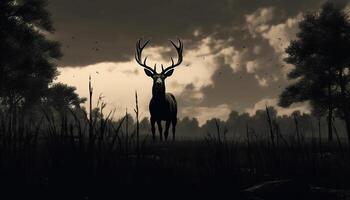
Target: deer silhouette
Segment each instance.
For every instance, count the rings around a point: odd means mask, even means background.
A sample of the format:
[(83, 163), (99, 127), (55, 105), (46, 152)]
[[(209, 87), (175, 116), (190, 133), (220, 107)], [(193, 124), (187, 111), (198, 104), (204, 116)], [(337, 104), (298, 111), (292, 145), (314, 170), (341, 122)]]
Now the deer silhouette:
[(174, 42), (170, 40), (171, 43), (175, 48), (178, 54), (178, 59), (176, 64), (171, 56), (172, 65), (164, 69), (163, 65), (161, 65), (162, 69), (162, 73), (157, 73), (155, 64), (153, 69), (146, 64), (147, 58), (146, 56), (144, 60), (142, 60), (142, 52), (145, 47), (150, 41), (150, 39), (143, 44), (141, 44), (142, 40), (141, 39), (136, 43), (136, 48), (135, 59), (139, 65), (143, 67), (145, 74), (153, 79), (152, 96), (149, 104), (150, 118), (151, 128), (153, 141), (156, 139), (155, 132), (155, 123), (157, 123), (158, 128), (160, 136), (160, 140), (163, 140), (162, 127), (161, 121), (165, 121), (166, 123), (164, 135), (165, 141), (167, 140), (169, 132), (170, 122), (172, 125), (172, 132), (173, 136), (172, 139), (175, 140), (175, 135), (177, 120), (177, 103), (174, 95), (170, 93), (166, 93), (165, 83), (165, 79), (173, 74), (174, 68), (181, 64), (183, 59), (182, 55), (183, 47), (181, 40), (180, 39), (178, 47)]

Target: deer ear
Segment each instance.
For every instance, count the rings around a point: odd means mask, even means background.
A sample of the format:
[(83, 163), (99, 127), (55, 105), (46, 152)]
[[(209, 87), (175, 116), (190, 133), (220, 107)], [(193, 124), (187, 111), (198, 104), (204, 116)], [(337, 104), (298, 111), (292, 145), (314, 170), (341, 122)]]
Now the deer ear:
[(144, 69), (145, 74), (150, 77), (154, 76), (152, 75), (154, 74), (150, 71), (146, 69)]
[(170, 70), (165, 73), (164, 72), (165, 77), (169, 77), (173, 74), (174, 70), (175, 69), (172, 69)]

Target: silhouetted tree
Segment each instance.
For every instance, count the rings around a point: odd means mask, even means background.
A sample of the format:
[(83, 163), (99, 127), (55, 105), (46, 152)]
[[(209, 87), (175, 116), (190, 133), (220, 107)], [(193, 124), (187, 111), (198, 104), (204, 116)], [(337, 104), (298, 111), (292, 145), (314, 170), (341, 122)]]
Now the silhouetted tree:
[(181, 120), (178, 121), (178, 123), (177, 127), (180, 136), (187, 136), (191, 135), (196, 137), (200, 136), (199, 133), (199, 123), (197, 119), (196, 118), (192, 118), (186, 117)]
[(47, 105), (51, 106), (57, 110), (57, 111), (61, 111), (65, 112), (67, 108), (79, 108), (81, 103), (85, 103), (87, 99), (85, 98), (80, 98), (78, 94), (75, 92), (76, 88), (62, 83), (55, 83), (50, 87), (45, 95), (45, 101)]
[(47, 91), (48, 86), (57, 75), (57, 68), (54, 61), (61, 57), (59, 44), (46, 38), (46, 34), (54, 32), (49, 12), (45, 9), (46, 4), (46, 0), (1, 0), (0, 3), (0, 90), (0, 101), (11, 108), (19, 105), (24, 106), (28, 106), (39, 101)]
[(208, 135), (214, 136), (215, 137), (220, 140), (220, 139), (224, 139), (222, 138), (226, 137), (227, 129), (225, 121), (216, 118), (212, 118), (212, 119), (207, 120), (205, 124), (202, 126), (203, 134)]
[(347, 125), (349, 143), (350, 141), (350, 132), (349, 97), (349, 76), (350, 58), (348, 54), (350, 50), (350, 25), (349, 18), (343, 10), (329, 2), (324, 4), (320, 12), (307, 14), (299, 25), (300, 31), (297, 35), (297, 40), (292, 41), (286, 51), (288, 56), (285, 60), (288, 64), (292, 64), (296, 67), (288, 74), (289, 79), (296, 80), (295, 83), (286, 88), (280, 96), (279, 106), (287, 107), (294, 103), (298, 102), (309, 101), (314, 110), (319, 114), (327, 112), (328, 122), (329, 140), (332, 140), (332, 120), (335, 110), (339, 111), (345, 120)]

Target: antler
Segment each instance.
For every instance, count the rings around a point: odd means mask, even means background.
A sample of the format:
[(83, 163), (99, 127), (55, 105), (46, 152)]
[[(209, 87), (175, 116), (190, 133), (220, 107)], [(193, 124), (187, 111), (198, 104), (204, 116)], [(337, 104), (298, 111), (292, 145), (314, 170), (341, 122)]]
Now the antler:
[(178, 39), (179, 41), (179, 45), (177, 46), (174, 42), (170, 40), (170, 41), (175, 48), (178, 54), (178, 60), (176, 64), (175, 64), (173, 59), (171, 56), (172, 65), (168, 67), (165, 69), (164, 69), (162, 64), (162, 72), (163, 74), (173, 69), (182, 63), (183, 58), (182, 54), (183, 48), (183, 44), (180, 39)]
[(153, 69), (148, 66), (147, 66), (146, 62), (148, 57), (146, 56), (143, 62), (142, 61), (142, 51), (145, 47), (150, 41), (151, 40), (147, 40), (142, 46), (141, 43), (142, 39), (139, 39), (137, 43), (136, 44), (136, 48), (135, 59), (138, 63), (140, 65), (146, 70), (147, 70), (152, 73), (155, 74), (155, 69)]

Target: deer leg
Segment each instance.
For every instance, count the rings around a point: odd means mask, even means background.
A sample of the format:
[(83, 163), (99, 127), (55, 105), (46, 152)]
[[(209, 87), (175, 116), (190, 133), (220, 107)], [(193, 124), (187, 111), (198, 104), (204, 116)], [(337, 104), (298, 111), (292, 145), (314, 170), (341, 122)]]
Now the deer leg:
[(160, 136), (160, 139), (162, 142), (163, 138), (162, 127), (161, 120), (160, 120), (156, 122), (158, 123), (157, 124)]
[(175, 134), (176, 130), (177, 118), (176, 118), (172, 120), (172, 130), (173, 138), (172, 138), (174, 142), (175, 140)]
[(152, 136), (153, 141), (155, 141), (156, 137), (155, 139), (155, 122), (154, 118), (151, 117), (150, 122), (151, 122), (151, 126)]
[(168, 137), (169, 132), (170, 122), (172, 121), (169, 120), (167, 121), (166, 122), (166, 126), (164, 135), (165, 139), (166, 142)]

